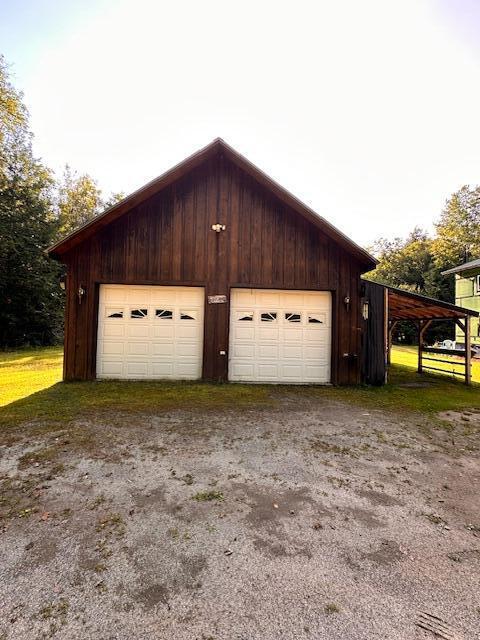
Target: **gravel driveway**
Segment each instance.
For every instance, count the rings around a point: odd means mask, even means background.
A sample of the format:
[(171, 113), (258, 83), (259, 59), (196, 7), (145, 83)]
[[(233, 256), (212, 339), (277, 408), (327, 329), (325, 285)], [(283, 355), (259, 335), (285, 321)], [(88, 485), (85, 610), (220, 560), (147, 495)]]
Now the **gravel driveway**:
[(480, 524), (478, 436), (480, 412), (444, 416), (444, 425), (415, 415), (398, 416), (318, 399), (299, 399), (293, 393), (274, 407), (234, 411), (175, 412), (159, 415), (101, 415), (56, 432), (49, 431), (36, 443), (13, 442), (3, 449), (0, 464), (2, 491), (0, 530), (0, 638), (20, 640), (45, 638), (110, 640), (161, 639), (189, 640), (392, 639), (480, 638)]

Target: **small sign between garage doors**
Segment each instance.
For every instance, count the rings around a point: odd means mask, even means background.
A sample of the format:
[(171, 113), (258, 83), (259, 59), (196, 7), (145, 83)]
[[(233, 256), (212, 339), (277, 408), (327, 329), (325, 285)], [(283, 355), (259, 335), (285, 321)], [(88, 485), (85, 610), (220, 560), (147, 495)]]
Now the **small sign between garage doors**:
[(208, 299), (208, 304), (219, 304), (226, 303), (227, 301), (227, 296), (225, 295), (215, 295), (211, 296), (208, 296), (207, 301)]

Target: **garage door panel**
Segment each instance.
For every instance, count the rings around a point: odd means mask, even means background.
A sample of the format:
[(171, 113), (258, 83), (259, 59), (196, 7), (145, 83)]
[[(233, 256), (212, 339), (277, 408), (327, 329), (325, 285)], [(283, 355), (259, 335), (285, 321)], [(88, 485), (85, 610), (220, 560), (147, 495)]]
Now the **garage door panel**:
[(191, 326), (184, 325), (180, 325), (177, 329), (176, 336), (179, 340), (186, 340), (184, 339), (192, 340), (196, 340), (199, 335), (199, 327), (195, 325)]
[(160, 305), (162, 306), (175, 304), (176, 298), (176, 293), (174, 288), (168, 287), (164, 287), (160, 288), (155, 288), (150, 291), (150, 303), (153, 305)]
[(97, 377), (196, 379), (201, 378), (203, 345), (204, 288), (119, 285), (100, 285), (97, 363)]
[(282, 306), (285, 306), (293, 308), (297, 307), (302, 309), (305, 308), (305, 296), (302, 294), (284, 292), (282, 296)]
[(148, 355), (149, 351), (149, 343), (143, 342), (130, 342), (126, 344), (127, 348), (127, 355), (139, 356), (143, 356)]
[(197, 348), (196, 344), (192, 343), (178, 343), (177, 346), (176, 352), (179, 357), (186, 357), (194, 359), (196, 355)]
[(114, 377), (121, 377), (123, 370), (123, 362), (105, 360), (102, 364), (102, 373), (107, 376)]
[(255, 374), (255, 371), (253, 363), (243, 362), (236, 362), (233, 366), (232, 372), (234, 377), (243, 380), (252, 380)]
[(124, 289), (110, 289), (104, 291), (103, 301), (107, 304), (113, 304), (117, 303), (123, 305), (126, 301), (126, 293)]
[(279, 331), (277, 327), (271, 327), (265, 328), (261, 326), (258, 331), (258, 338), (261, 342), (263, 340), (278, 341), (279, 337)]
[(174, 368), (172, 363), (167, 361), (168, 362), (155, 362), (155, 361), (151, 363), (151, 367), (152, 377), (163, 378), (169, 378), (173, 377), (174, 373)]
[(321, 365), (313, 364), (309, 365), (308, 363), (304, 366), (306, 377), (311, 380), (315, 380), (321, 377), (325, 377), (327, 374), (328, 366), (327, 364)]
[(107, 355), (123, 356), (124, 352), (124, 342), (120, 342), (104, 341), (102, 349), (102, 354)]
[(331, 338), (330, 322), (331, 314), (331, 296), (329, 292), (234, 289), (231, 293), (231, 299), (229, 367), (229, 379), (234, 380), (268, 382), (313, 383), (326, 383), (330, 381), (330, 360)]
[(165, 357), (170, 358), (174, 355), (175, 351), (173, 342), (152, 342), (151, 347), (151, 355), (154, 357)]
[(104, 326), (103, 331), (103, 337), (107, 338), (112, 337), (123, 337), (125, 334), (125, 328), (123, 324), (109, 324)]
[[(150, 328), (148, 324), (144, 323), (145, 324), (127, 324), (126, 327), (125, 338), (147, 338), (149, 335), (149, 330)], [(135, 322), (142, 323), (145, 321), (139, 320), (133, 320), (132, 323)]]
[(257, 365), (258, 377), (259, 379), (268, 380), (275, 379), (279, 379), (279, 365), (272, 363), (260, 363)]
[(304, 331), (301, 326), (295, 327), (288, 326), (284, 328), (283, 337), (285, 342), (295, 342), (302, 341), (302, 338)]
[(293, 381), (302, 381), (302, 365), (298, 364), (299, 365), (293, 365), (283, 364), (282, 370), (283, 374), (283, 378), (287, 379), (287, 378)]
[(257, 306), (260, 305), (266, 307), (270, 306), (273, 308), (278, 308), (280, 305), (280, 293), (272, 292), (268, 290), (257, 290), (257, 293), (254, 295)]
[(195, 369), (195, 365), (191, 363), (179, 363), (176, 369), (176, 373), (179, 379), (191, 379)]
[(126, 372), (128, 376), (137, 377), (148, 377), (148, 364), (145, 362), (138, 362), (126, 361)]
[(255, 328), (252, 326), (245, 327), (242, 323), (242, 326), (238, 326), (234, 327), (233, 331), (235, 336), (237, 340), (255, 340)]
[(175, 328), (173, 324), (167, 324), (166, 322), (162, 322), (158, 324), (154, 324), (152, 328), (152, 338), (160, 338), (164, 339), (173, 340), (175, 336)]
[(251, 289), (247, 289), (245, 290), (240, 290), (236, 292), (236, 308), (247, 308), (255, 305), (255, 295)]
[(321, 344), (319, 345), (309, 345), (307, 350), (305, 348), (305, 361), (314, 359), (320, 361), (324, 361), (326, 355), (326, 351), (325, 344)]
[(258, 344), (258, 357), (261, 359), (272, 359), (277, 360), (279, 356), (279, 349), (278, 344)]
[(255, 344), (242, 344), (236, 343), (233, 347), (232, 355), (236, 358), (247, 358), (249, 359), (255, 356)]
[(132, 287), (127, 293), (127, 299), (129, 304), (133, 306), (134, 305), (139, 306), (144, 304), (147, 300), (150, 304), (150, 292), (148, 288)]
[(302, 343), (298, 344), (293, 344), (295, 345), (287, 344), (283, 345), (283, 357), (287, 359), (301, 359), (303, 356), (303, 347)]

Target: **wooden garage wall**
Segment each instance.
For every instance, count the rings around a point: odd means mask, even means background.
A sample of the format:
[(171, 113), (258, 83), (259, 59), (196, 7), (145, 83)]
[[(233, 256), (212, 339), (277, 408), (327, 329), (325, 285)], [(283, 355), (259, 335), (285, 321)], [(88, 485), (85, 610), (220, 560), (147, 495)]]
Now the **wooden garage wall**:
[[(332, 383), (353, 384), (360, 382), (361, 370), (360, 265), (357, 260), (323, 234), (319, 229), (288, 208), (236, 166), (220, 156), (210, 160), (176, 183), (132, 210), (65, 255), (68, 267), (65, 354), (65, 379), (95, 379), (98, 294), (99, 283), (184, 285), (205, 286), (205, 295), (228, 294), (231, 287), (247, 286), (261, 288), (331, 290), (333, 297)], [(228, 350), (229, 304), (206, 304), (203, 378), (217, 380), (227, 380), (228, 357), (219, 355), (220, 350)], [(216, 234), (210, 227), (217, 222), (226, 225), (226, 230)], [(76, 294), (80, 285), (87, 291), (80, 304)], [(345, 296), (351, 297), (349, 307), (344, 302)]]
[(387, 311), (386, 292), (385, 287), (377, 283), (364, 280), (363, 283), (363, 295), (362, 302), (368, 303), (368, 317), (364, 322), (364, 327), (362, 345), (362, 381), (367, 384), (376, 385), (383, 385), (386, 381), (387, 368), (386, 357), (387, 350), (386, 345), (387, 338), (386, 333), (387, 320), (386, 315)]

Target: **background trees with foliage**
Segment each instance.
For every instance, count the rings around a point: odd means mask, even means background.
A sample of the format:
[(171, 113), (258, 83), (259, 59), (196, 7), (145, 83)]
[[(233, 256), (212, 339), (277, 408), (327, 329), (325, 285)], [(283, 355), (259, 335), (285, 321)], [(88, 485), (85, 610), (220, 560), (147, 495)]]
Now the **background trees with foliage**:
[(113, 196), (108, 202), (104, 201), (95, 181), (88, 175), (79, 176), (68, 167), (60, 181), (56, 181), (53, 174), (34, 154), (32, 148), (32, 134), (29, 128), (29, 115), (24, 103), (22, 94), (16, 90), (11, 82), (7, 65), (4, 58), (0, 56), (0, 319), (0, 348), (12, 347), (28, 344), (51, 344), (61, 340), (63, 320), (63, 294), (59, 287), (62, 266), (45, 255), (45, 249), (61, 236), (96, 215), (120, 196)]
[[(433, 238), (417, 226), (406, 239), (397, 238), (393, 240), (379, 239), (370, 250), (380, 260), (376, 270), (366, 275), (368, 279), (450, 302), (455, 302), (455, 287), (454, 276), (443, 276), (442, 271), (476, 258), (480, 258), (480, 187), (472, 187), (465, 185), (447, 200), (439, 219), (435, 226), (435, 234)], [(449, 323), (435, 323), (427, 334), (427, 339), (454, 337), (454, 330)], [(416, 331), (411, 323), (400, 323), (396, 332), (397, 336), (402, 334), (406, 342), (413, 342), (416, 338)]]
[(5, 61), (0, 57), (0, 289), (0, 342), (1, 346), (22, 344), (26, 342), (43, 344), (55, 341), (58, 337), (61, 321), (61, 300), (57, 285), (60, 267), (48, 259), (43, 251), (54, 238), (57, 226), (52, 206), (54, 182), (51, 172), (32, 154), (32, 136), (28, 127), (28, 114), (21, 96), (10, 83)]

